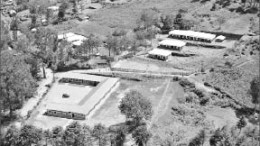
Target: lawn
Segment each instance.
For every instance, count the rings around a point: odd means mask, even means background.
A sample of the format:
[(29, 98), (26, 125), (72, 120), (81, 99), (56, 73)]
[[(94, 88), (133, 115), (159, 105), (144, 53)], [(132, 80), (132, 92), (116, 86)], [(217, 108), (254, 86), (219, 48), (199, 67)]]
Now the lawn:
[(165, 90), (166, 82), (168, 80), (154, 80), (139, 82), (133, 81), (121, 80), (120, 83), (119, 88), (109, 96), (105, 103), (100, 107), (88, 121), (88, 124), (100, 123), (100, 122), (108, 126), (119, 123), (125, 121), (125, 117), (121, 114), (119, 109), (118, 108), (118, 107), (120, 103), (120, 99), (124, 97), (124, 94), (130, 90), (135, 90), (141, 93), (144, 97), (148, 98), (151, 102), (153, 107), (153, 110), (156, 110), (157, 106), (161, 99), (164, 91)]

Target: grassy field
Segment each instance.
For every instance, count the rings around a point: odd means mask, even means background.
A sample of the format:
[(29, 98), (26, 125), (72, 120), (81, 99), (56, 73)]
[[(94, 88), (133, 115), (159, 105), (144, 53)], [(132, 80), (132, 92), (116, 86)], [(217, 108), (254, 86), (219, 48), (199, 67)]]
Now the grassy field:
[(91, 15), (92, 21), (96, 22), (101, 25), (107, 26), (113, 28), (117, 27), (121, 28), (130, 29), (134, 28), (136, 26), (136, 22), (140, 16), (142, 12), (143, 11), (150, 8), (156, 8), (162, 12), (162, 13), (169, 14), (176, 14), (180, 8), (192, 8), (200, 6), (200, 4), (198, 3), (190, 3), (190, 0), (141, 0), (143, 1), (138, 1), (129, 3), (121, 6), (118, 6), (110, 8), (109, 7), (102, 9), (99, 11)]
[[(152, 104), (154, 112), (157, 108), (158, 104), (162, 98), (162, 96), (164, 92), (166, 84), (166, 80), (153, 80), (141, 82), (122, 80), (121, 79), (119, 87), (116, 91), (111, 94), (103, 105), (97, 110), (93, 116), (89, 119), (88, 124), (98, 123), (100, 122), (108, 126), (111, 125), (126, 121), (125, 120), (125, 117), (121, 114), (119, 108), (118, 110), (118, 106), (120, 103), (120, 99), (124, 97), (124, 94), (130, 90), (135, 90), (141, 93), (142, 95), (150, 100)], [(166, 95), (172, 96), (174, 95), (170, 95), (174, 93), (170, 92)]]

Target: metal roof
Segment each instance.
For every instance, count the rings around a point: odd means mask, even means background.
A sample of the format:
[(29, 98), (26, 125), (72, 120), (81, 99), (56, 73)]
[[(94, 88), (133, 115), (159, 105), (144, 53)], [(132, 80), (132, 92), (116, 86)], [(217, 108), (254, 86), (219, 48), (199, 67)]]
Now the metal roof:
[(160, 42), (159, 41), (159, 45), (174, 46), (178, 47), (182, 47), (186, 45), (186, 42), (178, 40), (172, 39), (168, 39), (164, 40)]
[(159, 49), (153, 49), (153, 50), (148, 53), (148, 54), (153, 55), (158, 55), (167, 57), (167, 56), (171, 55), (172, 52), (167, 50)]
[(217, 36), (214, 34), (199, 32), (197, 32), (189, 30), (172, 30), (174, 31), (170, 31), (169, 34), (172, 35), (178, 35), (187, 36), (199, 38), (204, 39), (212, 40)]

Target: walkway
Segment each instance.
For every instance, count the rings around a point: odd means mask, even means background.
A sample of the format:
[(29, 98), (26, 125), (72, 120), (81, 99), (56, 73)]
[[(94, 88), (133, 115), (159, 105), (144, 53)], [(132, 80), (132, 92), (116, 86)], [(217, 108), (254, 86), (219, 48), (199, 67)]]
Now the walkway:
[(35, 97), (31, 98), (27, 101), (25, 103), (23, 107), (18, 112), (22, 117), (26, 117), (28, 112), (34, 108), (36, 106), (37, 106), (38, 101), (39, 101), (45, 92), (47, 91), (48, 87), (46, 87), (46, 85), (51, 83), (53, 80), (53, 73), (51, 69), (45, 69), (46, 73), (46, 79), (43, 79), (38, 83), (39, 87), (37, 89), (37, 93)]

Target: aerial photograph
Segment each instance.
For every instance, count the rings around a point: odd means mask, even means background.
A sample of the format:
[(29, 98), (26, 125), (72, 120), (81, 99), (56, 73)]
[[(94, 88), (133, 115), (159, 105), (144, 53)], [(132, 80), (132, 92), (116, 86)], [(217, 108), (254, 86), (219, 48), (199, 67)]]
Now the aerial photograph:
[(260, 0), (0, 0), (0, 146), (260, 146), (260, 21)]

